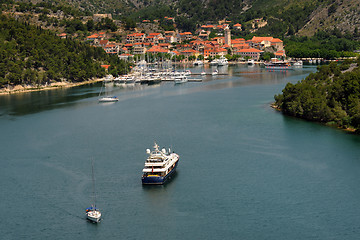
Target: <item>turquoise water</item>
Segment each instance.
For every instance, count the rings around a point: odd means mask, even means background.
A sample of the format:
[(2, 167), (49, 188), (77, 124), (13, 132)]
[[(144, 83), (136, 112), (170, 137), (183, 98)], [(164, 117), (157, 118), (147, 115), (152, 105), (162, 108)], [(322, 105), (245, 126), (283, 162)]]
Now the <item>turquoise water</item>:
[[(0, 164), (1, 208), (3, 219), (0, 230), (1, 239), (142, 239), (146, 238), (183, 239), (357, 239), (360, 233), (359, 221), (360, 137), (314, 123), (286, 117), (269, 107), (274, 95), (280, 93), (287, 82), (296, 82), (317, 69), (311, 66), (286, 72), (269, 72), (258, 67), (230, 66), (219, 71), (229, 75), (206, 76), (201, 83), (190, 82), (180, 85), (168, 83), (152, 86), (140, 86), (124, 88), (107, 86), (107, 93), (118, 96), (121, 101), (111, 104), (101, 104), (97, 102), (100, 84), (75, 88), (0, 97), (0, 137), (1, 151)], [(146, 156), (145, 149), (153, 146), (154, 140), (162, 147), (170, 147), (181, 156), (176, 176), (165, 186), (141, 186), (141, 172)], [(91, 202), (91, 163), (94, 159), (97, 194), (97, 206), (102, 210), (103, 220), (99, 225), (86, 222), (84, 210)], [(192, 72), (201, 72), (203, 68), (192, 68)]]

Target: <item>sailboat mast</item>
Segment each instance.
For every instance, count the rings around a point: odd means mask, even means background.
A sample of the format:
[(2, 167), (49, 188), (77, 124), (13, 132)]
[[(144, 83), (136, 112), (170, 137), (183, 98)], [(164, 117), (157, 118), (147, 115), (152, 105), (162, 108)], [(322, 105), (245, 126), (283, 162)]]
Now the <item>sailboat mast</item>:
[(95, 185), (94, 170), (94, 164), (92, 160), (92, 182), (93, 198), (94, 207), (96, 210), (96, 198)]

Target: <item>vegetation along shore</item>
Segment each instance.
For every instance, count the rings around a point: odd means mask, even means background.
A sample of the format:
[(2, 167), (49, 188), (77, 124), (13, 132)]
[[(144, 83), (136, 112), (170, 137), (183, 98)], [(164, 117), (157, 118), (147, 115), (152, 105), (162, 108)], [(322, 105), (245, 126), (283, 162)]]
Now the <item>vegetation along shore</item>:
[(294, 84), (288, 83), (281, 94), (275, 95), (275, 99), (274, 108), (278, 109), (282, 112), (287, 115), (312, 121), (324, 123), (330, 126), (333, 126), (359, 133), (360, 129), (360, 57), (356, 61), (348, 60), (340, 64), (335, 62), (319, 67), (317, 72), (311, 74), (300, 82)]

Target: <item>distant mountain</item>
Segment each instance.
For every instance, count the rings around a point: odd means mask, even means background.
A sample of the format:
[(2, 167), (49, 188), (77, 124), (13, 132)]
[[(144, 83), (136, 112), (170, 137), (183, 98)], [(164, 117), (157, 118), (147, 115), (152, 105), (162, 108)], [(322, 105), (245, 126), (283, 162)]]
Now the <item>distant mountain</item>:
[[(69, 5), (78, 10), (86, 14), (101, 13), (111, 13), (114, 19), (120, 19), (129, 18), (136, 22), (148, 19), (152, 20), (157, 19), (162, 20), (166, 16), (175, 18), (175, 23), (177, 27), (185, 31), (188, 30), (193, 31), (200, 25), (206, 23), (216, 23), (221, 20), (227, 20), (234, 24), (241, 23), (245, 29), (245, 31), (254, 28), (254, 19), (262, 19), (264, 24), (260, 25), (255, 25), (255, 31), (262, 35), (272, 35), (280, 37), (289, 35), (310, 36), (320, 30), (325, 30), (337, 28), (343, 34), (348, 32), (352, 33), (360, 28), (360, 0), (247, 0), (137, 0), (53, 0), (52, 3), (56, 5), (63, 4)], [(32, 0), (33, 3), (40, 2), (49, 3), (49, 0)], [(30, 0), (17, 0), (16, 3), (25, 2), (30, 2)]]

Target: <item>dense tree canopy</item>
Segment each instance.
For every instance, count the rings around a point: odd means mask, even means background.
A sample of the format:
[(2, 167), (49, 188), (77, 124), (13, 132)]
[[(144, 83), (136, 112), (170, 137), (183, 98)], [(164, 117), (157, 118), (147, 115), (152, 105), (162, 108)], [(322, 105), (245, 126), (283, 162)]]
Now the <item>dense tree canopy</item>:
[(99, 65), (103, 64), (110, 64), (120, 73), (125, 71), (123, 62), (116, 57), (108, 56), (102, 48), (98, 48), (92, 47), (84, 43), (78, 42), (71, 39), (61, 39), (54, 33), (10, 18), (0, 15), (0, 87), (6, 84), (16, 85), (17, 84), (44, 84), (53, 81), (64, 81), (77, 82), (87, 80), (96, 77), (102, 77), (105, 73), (104, 69)]
[(288, 83), (281, 94), (275, 96), (275, 105), (285, 114), (313, 121), (322, 122), (345, 128), (354, 128), (358, 133), (360, 129), (360, 58), (353, 64), (350, 60), (340, 64), (333, 62), (329, 65), (320, 67), (316, 73), (310, 74), (307, 78), (296, 84)]

